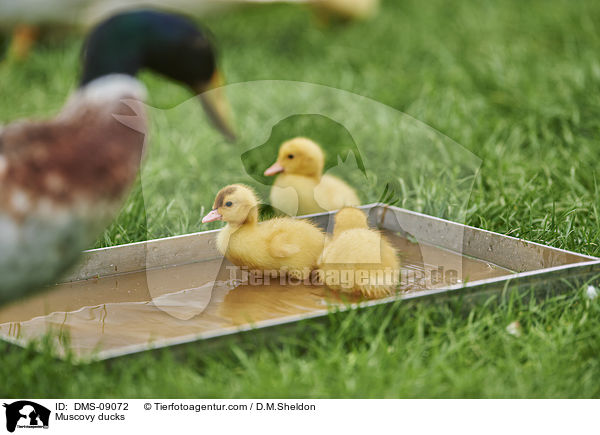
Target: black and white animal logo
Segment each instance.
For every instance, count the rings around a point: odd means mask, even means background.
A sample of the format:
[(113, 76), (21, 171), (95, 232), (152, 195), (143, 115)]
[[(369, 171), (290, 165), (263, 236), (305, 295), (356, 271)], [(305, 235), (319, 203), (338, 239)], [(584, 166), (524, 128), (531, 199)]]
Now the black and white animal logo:
[(6, 409), (6, 427), (9, 432), (14, 432), (16, 428), (48, 428), (51, 411), (43, 406), (31, 401), (21, 400), (8, 404), (2, 404)]

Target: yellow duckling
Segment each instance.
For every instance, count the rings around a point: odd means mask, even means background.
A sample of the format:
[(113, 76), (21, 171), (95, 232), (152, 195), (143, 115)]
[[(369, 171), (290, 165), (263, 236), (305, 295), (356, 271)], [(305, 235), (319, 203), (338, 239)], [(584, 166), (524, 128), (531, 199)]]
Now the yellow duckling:
[(279, 174), (270, 192), (271, 205), (277, 209), (289, 215), (302, 215), (337, 210), (345, 206), (359, 206), (360, 202), (355, 191), (343, 181), (336, 177), (322, 174), (325, 160), (324, 154), (319, 145), (307, 138), (297, 137), (283, 143), (280, 148), (277, 161), (263, 173), (268, 176)]
[(393, 294), (399, 281), (400, 265), (396, 251), (385, 237), (375, 230), (369, 229), (366, 216), (361, 210), (354, 208), (344, 208), (336, 214), (333, 235), (327, 242), (320, 259), (318, 274), (319, 280), (333, 290), (349, 293), (359, 293), (368, 297), (380, 297)]
[(236, 184), (225, 187), (218, 192), (211, 212), (202, 219), (203, 223), (221, 220), (228, 223), (219, 234), (217, 240), (217, 249), (235, 265), (247, 267), (251, 270), (287, 271), (289, 276), (303, 280), (310, 277), (311, 271), (316, 268), (317, 261), (324, 247), (324, 233), (318, 228), (307, 221), (288, 218), (278, 218), (258, 223), (258, 200), (252, 189), (244, 185)]

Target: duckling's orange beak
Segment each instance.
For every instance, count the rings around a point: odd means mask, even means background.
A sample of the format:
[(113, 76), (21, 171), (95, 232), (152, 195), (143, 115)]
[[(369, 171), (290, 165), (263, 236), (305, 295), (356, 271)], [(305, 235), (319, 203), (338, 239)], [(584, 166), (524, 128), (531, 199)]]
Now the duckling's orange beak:
[(284, 171), (284, 167), (278, 162), (275, 162), (274, 164), (264, 171), (264, 175), (267, 176), (271, 176)]
[(217, 211), (219, 210), (215, 209), (210, 212), (202, 219), (202, 223), (206, 223), (220, 220), (224, 217)]

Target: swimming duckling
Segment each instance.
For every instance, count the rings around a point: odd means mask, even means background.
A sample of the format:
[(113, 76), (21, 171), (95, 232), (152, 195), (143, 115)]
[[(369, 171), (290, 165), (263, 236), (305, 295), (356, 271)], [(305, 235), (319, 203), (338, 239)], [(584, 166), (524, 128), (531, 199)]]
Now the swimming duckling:
[(277, 161), (265, 171), (264, 175), (270, 176), (278, 174), (270, 194), (271, 205), (277, 209), (289, 215), (302, 215), (337, 210), (346, 206), (359, 206), (360, 202), (355, 191), (343, 181), (336, 177), (326, 174), (322, 175), (325, 159), (324, 154), (319, 145), (309, 139), (302, 137), (297, 137), (283, 143), (280, 148)]
[(202, 219), (203, 223), (221, 220), (228, 223), (217, 237), (217, 248), (229, 260), (236, 265), (245, 266), (252, 270), (286, 271), (289, 276), (303, 280), (309, 277), (312, 270), (316, 268), (317, 260), (323, 249), (324, 235), (322, 231), (308, 221), (289, 218), (275, 218), (258, 224), (258, 200), (252, 189), (245, 185), (235, 184), (224, 187), (219, 191), (214, 202), (213, 210)]
[(319, 267), (318, 274), (320, 281), (333, 290), (349, 293), (360, 293), (368, 297), (381, 297), (393, 294), (399, 279), (400, 265), (396, 251), (385, 237), (375, 230), (369, 229), (366, 216), (361, 210), (354, 208), (344, 208), (336, 214), (333, 236), (326, 244), (319, 261)]

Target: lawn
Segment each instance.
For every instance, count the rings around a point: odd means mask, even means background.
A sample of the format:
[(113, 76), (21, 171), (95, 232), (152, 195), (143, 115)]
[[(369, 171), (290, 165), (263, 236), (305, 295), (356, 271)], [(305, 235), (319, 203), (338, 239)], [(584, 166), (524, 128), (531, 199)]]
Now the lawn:
[[(330, 167), (354, 145), (346, 129), (315, 113), (285, 118), (266, 133), (259, 124), (261, 95), (243, 94), (244, 82), (259, 80), (287, 80), (319, 84), (361, 95), (385, 104), (439, 131), (440, 141), (455, 141), (458, 155), (473, 156), (461, 161), (465, 173), (478, 176), (451, 190), (458, 195), (445, 201), (439, 178), (420, 180), (405, 155), (394, 155), (386, 125), (366, 125), (361, 151), (366, 159), (383, 165), (366, 165), (367, 181), (360, 183), (360, 168), (347, 177), (361, 186), (361, 198), (368, 203), (383, 198), (409, 208), (463, 221), (478, 227), (600, 257), (600, 193), (597, 164), (600, 159), (600, 3), (588, 1), (417, 2), (404, 0), (384, 2), (376, 19), (350, 25), (318, 26), (306, 10), (284, 5), (241, 10), (206, 20), (221, 49), (221, 62), (228, 83), (238, 83), (242, 91), (232, 99), (238, 119), (243, 118), (240, 145), (225, 145), (203, 119), (200, 108), (185, 90), (149, 74), (142, 75), (151, 95), (152, 128), (149, 155), (141, 177), (118, 218), (97, 242), (98, 247), (215, 228), (200, 222), (219, 187), (238, 180), (253, 183), (261, 193), (267, 192), (259, 172), (269, 165), (279, 142), (292, 134), (312, 135), (327, 146)], [(301, 324), (280, 340), (253, 341), (214, 351), (188, 349), (179, 355), (168, 351), (123, 360), (75, 367), (50, 357), (51, 352), (11, 351), (1, 343), (0, 397), (599, 397), (600, 389), (600, 300), (586, 300), (581, 289), (572, 289), (563, 295), (534, 300), (514, 299), (468, 307), (457, 301), (435, 304), (395, 304), (393, 308), (350, 313), (324, 324)], [(52, 116), (77, 83), (80, 37), (54, 38), (41, 45), (27, 62), (0, 66), (0, 124), (21, 118)], [(523, 327), (521, 337), (510, 335), (505, 327), (517, 319)], [(394, 187), (394, 196), (383, 196), (382, 183)], [(382, 169), (394, 176), (381, 183)]]

